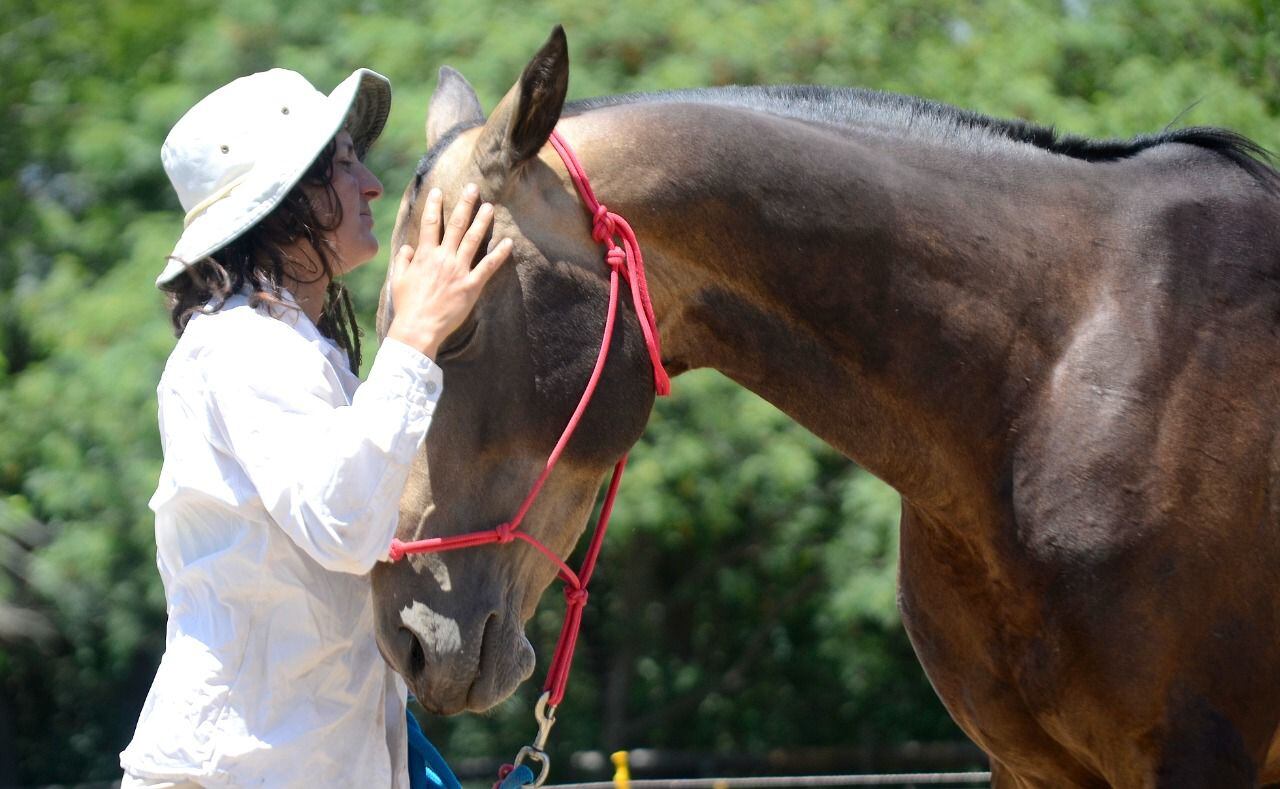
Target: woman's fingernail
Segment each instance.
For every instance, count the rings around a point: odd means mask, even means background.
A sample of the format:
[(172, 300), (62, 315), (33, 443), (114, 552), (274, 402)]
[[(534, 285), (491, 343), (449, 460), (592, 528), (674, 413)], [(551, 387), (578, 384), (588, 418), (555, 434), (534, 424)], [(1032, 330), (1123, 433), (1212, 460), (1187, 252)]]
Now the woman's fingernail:
[(468, 196), (475, 196), (478, 192), (478, 188), (476, 184), (472, 183), (468, 183), (464, 188), (464, 193)]
[(433, 187), (429, 192), (428, 199), (442, 199), (442, 193), (441, 189), (437, 187)]

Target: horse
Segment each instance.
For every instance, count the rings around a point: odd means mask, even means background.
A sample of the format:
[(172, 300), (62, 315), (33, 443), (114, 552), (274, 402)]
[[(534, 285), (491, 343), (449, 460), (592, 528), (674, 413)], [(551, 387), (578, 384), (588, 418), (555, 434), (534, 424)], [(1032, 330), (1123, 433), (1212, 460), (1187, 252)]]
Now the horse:
[[(909, 97), (851, 88), (775, 87), (700, 89), (565, 102), (569, 70), (566, 37), (558, 27), (488, 118), (462, 75), (444, 67), (429, 106), (425, 155), (404, 193), (391, 247), (414, 243), (428, 188), (454, 195), (469, 181), (497, 206), (492, 237), (514, 239), (513, 259), (491, 280), (472, 317), (439, 351), (446, 387), (401, 502), (398, 538), (456, 534), (502, 523), (520, 503), (573, 409), (599, 349), (609, 274), (565, 165), (544, 145), (554, 129), (576, 150), (601, 200), (630, 221), (642, 241), (667, 374), (711, 366), (756, 393), (902, 494), (898, 608), (916, 654), (951, 717), (990, 757), (995, 787), (1235, 787), (1280, 780), (1280, 283), (1280, 178), (1256, 143), (1223, 128), (1184, 128), (1123, 140), (1093, 140)], [(484, 710), (506, 697), (533, 671), (533, 652), (522, 631), (556, 567), (519, 543), (414, 557), (373, 571), (379, 647), (432, 713)], [(654, 376), (633, 303), (627, 300), (595, 398), (522, 528), (565, 557), (579, 538), (604, 474), (640, 436), (654, 401)]]

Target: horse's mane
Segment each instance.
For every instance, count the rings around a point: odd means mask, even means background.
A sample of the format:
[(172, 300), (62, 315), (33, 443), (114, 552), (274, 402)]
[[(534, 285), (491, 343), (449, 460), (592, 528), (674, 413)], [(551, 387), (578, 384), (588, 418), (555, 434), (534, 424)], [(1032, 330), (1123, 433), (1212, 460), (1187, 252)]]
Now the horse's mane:
[[(1048, 152), (1090, 162), (1107, 162), (1128, 158), (1155, 147), (1171, 143), (1188, 144), (1214, 152), (1236, 164), (1268, 188), (1280, 189), (1280, 173), (1270, 166), (1271, 152), (1247, 137), (1229, 129), (1202, 126), (1171, 129), (1126, 139), (1097, 139), (1074, 135), (1059, 135), (1054, 128), (1021, 120), (996, 118), (927, 99), (861, 88), (786, 85), (782, 86), (733, 86), (612, 95), (567, 102), (562, 115), (571, 116), (599, 108), (640, 103), (681, 103), (722, 105), (754, 110), (801, 121), (851, 129), (871, 127), (901, 133), (917, 134), (973, 145), (992, 140), (1025, 144)], [(439, 155), (459, 133), (483, 122), (475, 121), (452, 128), (424, 155), (416, 170), (417, 181), (430, 171)]]
[(1127, 140), (1091, 138), (1058, 134), (1054, 128), (1017, 120), (995, 118), (942, 103), (916, 97), (858, 88), (790, 85), (784, 86), (736, 86), (625, 94), (580, 100), (566, 104), (564, 115), (579, 114), (596, 108), (639, 103), (697, 103), (741, 107), (801, 121), (848, 128), (877, 128), (975, 144), (994, 139), (1027, 144), (1052, 153), (1091, 162), (1106, 162), (1127, 158), (1154, 147), (1170, 143), (1182, 143), (1210, 150), (1233, 162), (1260, 181), (1271, 186), (1280, 185), (1280, 174), (1268, 164), (1272, 155), (1258, 143), (1232, 130), (1213, 127), (1189, 127), (1136, 136)]

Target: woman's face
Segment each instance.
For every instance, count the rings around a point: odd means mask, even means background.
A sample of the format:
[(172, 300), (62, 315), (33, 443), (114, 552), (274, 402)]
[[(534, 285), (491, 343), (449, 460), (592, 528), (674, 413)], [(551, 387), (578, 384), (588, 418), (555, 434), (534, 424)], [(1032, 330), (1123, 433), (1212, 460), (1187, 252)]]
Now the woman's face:
[(330, 237), (337, 255), (335, 275), (349, 272), (371, 259), (377, 254), (379, 245), (373, 231), (373, 218), (370, 203), (382, 195), (383, 188), (380, 182), (356, 155), (351, 135), (345, 130), (335, 136), (336, 148), (333, 160), (331, 184), (341, 207), (341, 223), (331, 232)]

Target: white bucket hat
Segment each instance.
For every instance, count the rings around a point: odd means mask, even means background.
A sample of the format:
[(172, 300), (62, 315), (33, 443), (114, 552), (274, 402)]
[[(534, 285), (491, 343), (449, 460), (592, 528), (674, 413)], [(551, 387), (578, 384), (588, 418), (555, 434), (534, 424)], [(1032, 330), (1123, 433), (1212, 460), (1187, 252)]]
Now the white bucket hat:
[(390, 110), (391, 87), (386, 77), (367, 69), (357, 69), (327, 97), (296, 72), (280, 68), (240, 78), (216, 90), (189, 110), (174, 126), (161, 148), (163, 166), (187, 214), (183, 232), (155, 285), (163, 288), (185, 270), (231, 242), (264, 218), (294, 187), (330, 140), (344, 127), (351, 133), (357, 154), (362, 157), (381, 132)]

